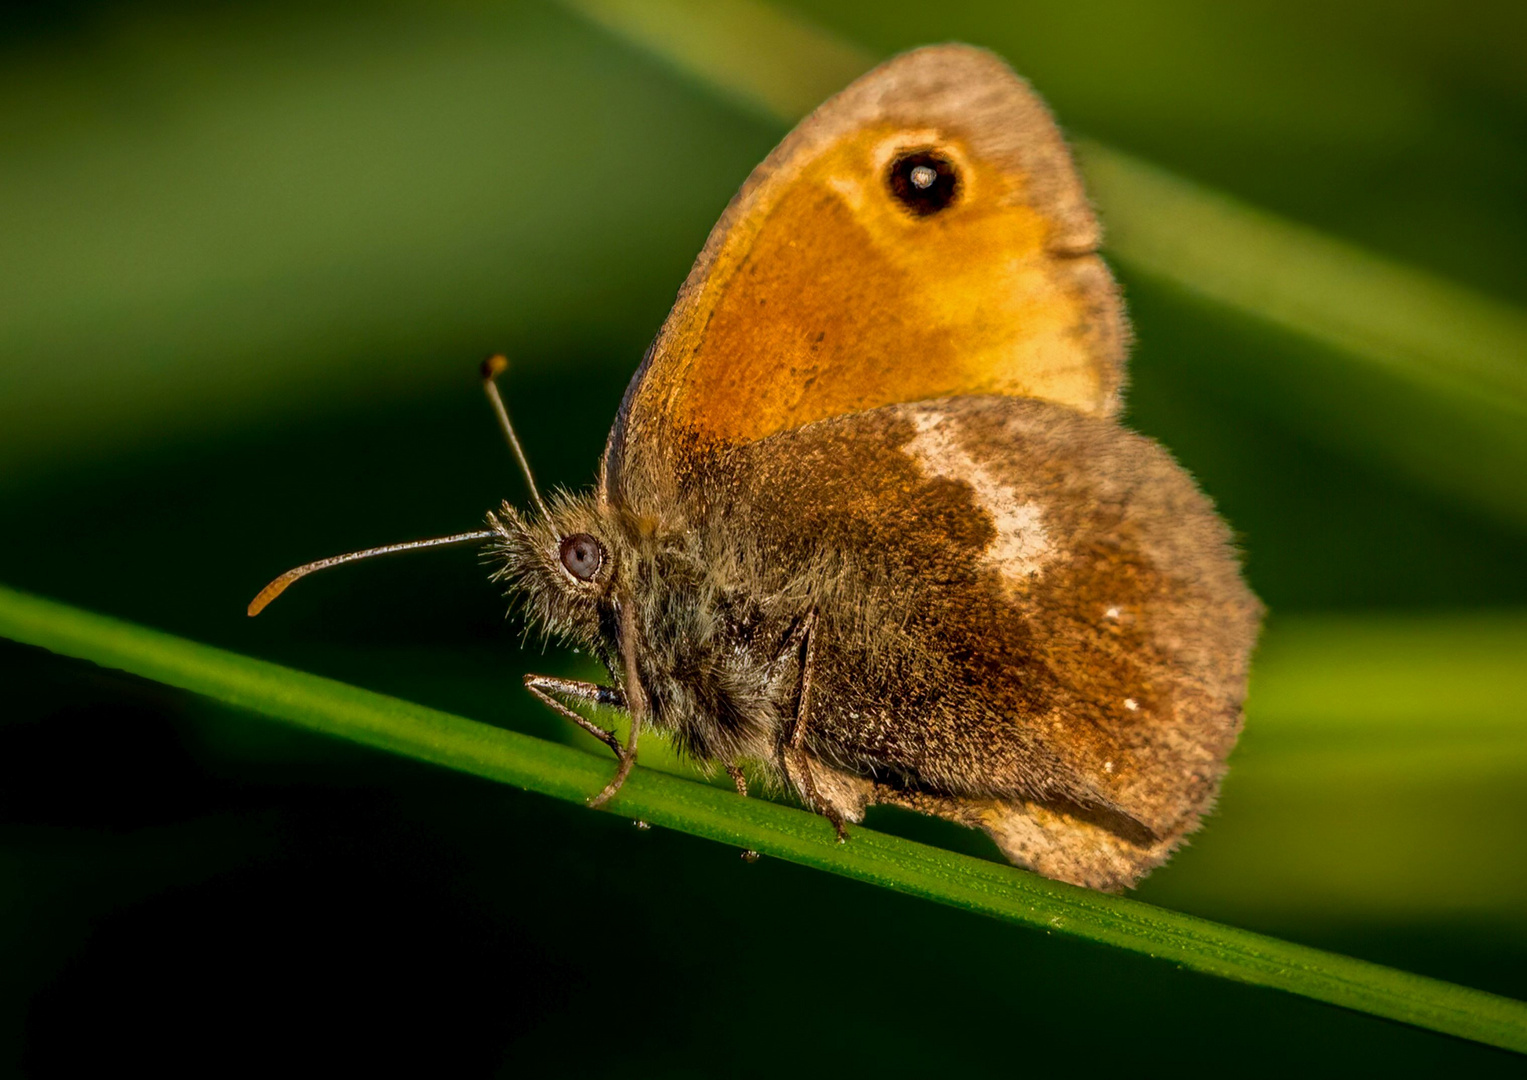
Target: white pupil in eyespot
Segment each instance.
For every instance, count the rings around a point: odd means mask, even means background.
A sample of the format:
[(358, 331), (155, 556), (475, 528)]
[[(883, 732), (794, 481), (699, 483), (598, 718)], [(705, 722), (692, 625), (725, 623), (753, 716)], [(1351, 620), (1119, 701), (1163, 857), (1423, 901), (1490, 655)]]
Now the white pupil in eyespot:
[(932, 186), (937, 179), (937, 174), (934, 168), (924, 165), (917, 165), (910, 171), (909, 178), (912, 185), (920, 189), (926, 189)]

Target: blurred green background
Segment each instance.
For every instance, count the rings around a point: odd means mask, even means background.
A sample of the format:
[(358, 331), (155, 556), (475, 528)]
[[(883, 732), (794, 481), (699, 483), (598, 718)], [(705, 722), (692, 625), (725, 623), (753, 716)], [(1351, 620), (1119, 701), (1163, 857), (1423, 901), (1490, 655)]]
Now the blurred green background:
[[(518, 689), (522, 671), (586, 672), (578, 657), (527, 647), (468, 551), (433, 553), (317, 577), (252, 623), (242, 607), (280, 569), (341, 550), (471, 528), (495, 500), (522, 492), (476, 384), (476, 360), (492, 349), (511, 354), (510, 403), (543, 484), (587, 485), (623, 388), (721, 207), (785, 128), (552, 3), (255, 3), (213, 11), (182, 2), (80, 2), (5, 9), (0, 62), (0, 581), (58, 599), (554, 739), (572, 736)], [(1034, 1066), (1096, 1071), (1520, 1071), (1507, 1054), (966, 915), (769, 860), (748, 867), (717, 846), (284, 730), (138, 681), (0, 643), (0, 1070), (74, 1075), (127, 1061), (211, 1071), (292, 1063), (614, 1075), (984, 1072)], [(1429, 397), (1318, 343), (1120, 261), (1137, 335), (1129, 418), (1194, 470), (1243, 539), (1250, 579), (1272, 611), (1244, 737), (1217, 812), (1193, 844), (1137, 891), (1141, 899), (1517, 997), (1527, 997), (1527, 519), (1527, 477), (1511, 457), (1456, 462), (1459, 440), (1501, 418), (1429, 409)], [(1517, 3), (1022, 2), (788, 4), (780, 9), (875, 54), (951, 38), (995, 48), (1038, 86), (1065, 125), (1204, 186), (1520, 310), (1527, 302), (1527, 11)], [(871, 824), (979, 852), (980, 838), (891, 813)], [(1491, 499), (1477, 498), (1463, 468), (1492, 477)]]

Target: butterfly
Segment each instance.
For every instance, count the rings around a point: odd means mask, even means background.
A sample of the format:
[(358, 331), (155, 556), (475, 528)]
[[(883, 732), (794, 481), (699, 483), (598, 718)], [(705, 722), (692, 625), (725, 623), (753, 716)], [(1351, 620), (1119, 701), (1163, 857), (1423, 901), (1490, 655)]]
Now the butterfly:
[[(251, 606), (251, 615), (303, 573), (370, 555), (461, 542), (483, 543), (495, 577), (536, 625), (598, 657), (611, 676), (607, 685), (529, 675), (530, 693), (610, 746), (619, 764), (593, 806), (613, 798), (635, 762), (642, 730), (661, 731), (695, 761), (723, 766), (745, 796), (744, 762), (792, 792), (845, 836), (872, 804), (899, 806), (985, 830), (1011, 861), (1057, 879), (1106, 890), (1126, 888), (1169, 856), (1212, 804), (1238, 731), (1261, 607), (1244, 582), (1229, 531), (1187, 473), (1158, 445), (1119, 424), (1129, 332), (1118, 288), (1099, 254), (1100, 230), (1067, 147), (1043, 102), (1002, 60), (979, 48), (948, 44), (911, 51), (879, 66), (813, 112), (754, 171), (716, 225), (622, 401), (592, 491), (541, 498), (494, 382), (505, 361), (490, 360), (483, 380), (529, 486), (532, 506), (494, 508), (482, 530), (325, 559), (279, 577)], [(625, 709), (632, 721), (626, 744), (571, 706), (580, 703)]]

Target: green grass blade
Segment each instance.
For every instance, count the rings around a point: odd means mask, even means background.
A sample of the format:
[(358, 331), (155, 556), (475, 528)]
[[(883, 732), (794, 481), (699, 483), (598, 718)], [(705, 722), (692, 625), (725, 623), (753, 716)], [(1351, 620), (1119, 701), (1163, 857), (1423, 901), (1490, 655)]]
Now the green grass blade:
[[(1095, 141), (1082, 139), (1075, 146), (1106, 227), (1109, 254), (1137, 270), (1326, 346), (1337, 360), (1396, 387), (1418, 415), (1441, 430), (1418, 435), (1416, 423), (1364, 424), (1368, 406), (1299, 367), (1275, 376), (1292, 399), (1290, 412), (1318, 434), (1395, 464), (1432, 487), (1520, 525), (1527, 522), (1527, 316), (1519, 310), (1237, 201)], [(758, 0), (563, 0), (564, 5), (753, 112), (779, 123), (790, 123), (873, 65), (877, 57)]]
[[(1527, 1053), (1527, 1004), (1256, 934), (1133, 901), (1056, 883), (1020, 870), (858, 828), (849, 844), (838, 846), (826, 821), (804, 812), (645, 769), (637, 769), (611, 808), (620, 814), (1004, 920), (1153, 956), (1204, 973), (1283, 991), (1499, 1047)], [(322, 733), (571, 801), (581, 801), (607, 781), (612, 763), (604, 758), (0, 587), (0, 636), (127, 672)]]

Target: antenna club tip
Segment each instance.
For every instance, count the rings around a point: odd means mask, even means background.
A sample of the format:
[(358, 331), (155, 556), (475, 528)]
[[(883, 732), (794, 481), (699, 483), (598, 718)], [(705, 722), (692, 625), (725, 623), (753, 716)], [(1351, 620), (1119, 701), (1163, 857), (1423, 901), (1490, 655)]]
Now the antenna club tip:
[(480, 370), (481, 376), (484, 381), (491, 381), (506, 371), (509, 365), (507, 358), (501, 354), (492, 354), (482, 362)]
[(248, 617), (254, 617), (258, 615), (274, 600), (278, 597), (295, 578), (295, 574), (289, 573), (269, 583), (249, 604), (246, 610)]

